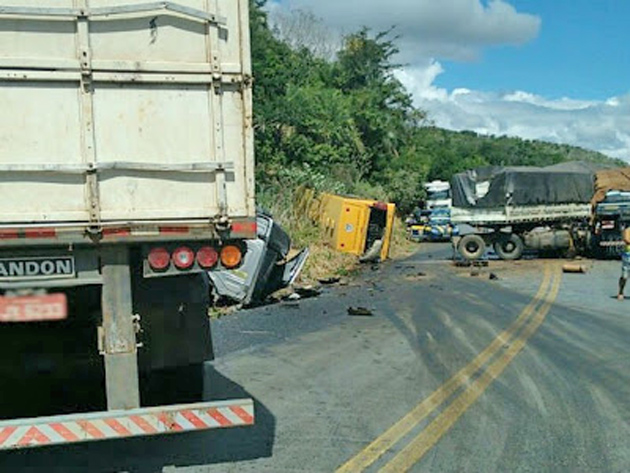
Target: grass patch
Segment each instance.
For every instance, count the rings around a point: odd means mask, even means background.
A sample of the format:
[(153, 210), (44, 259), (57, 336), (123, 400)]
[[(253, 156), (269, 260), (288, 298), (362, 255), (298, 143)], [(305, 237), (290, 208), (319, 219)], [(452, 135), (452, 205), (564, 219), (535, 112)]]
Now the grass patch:
[(292, 241), (292, 252), (290, 256), (305, 247), (309, 247), (310, 255), (299, 277), (299, 282), (303, 284), (316, 284), (319, 280), (339, 276), (352, 276), (358, 271), (359, 265), (357, 256), (336, 251), (326, 242), (326, 237), (320, 228), (304, 216), (292, 212), (282, 214), (278, 218), (274, 213), (274, 217), (290, 236)]

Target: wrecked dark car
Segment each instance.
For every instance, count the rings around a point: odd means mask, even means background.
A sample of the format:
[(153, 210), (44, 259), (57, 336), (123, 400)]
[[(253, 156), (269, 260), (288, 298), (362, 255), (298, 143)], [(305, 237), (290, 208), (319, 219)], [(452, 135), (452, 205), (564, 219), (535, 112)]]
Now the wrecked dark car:
[(264, 301), (269, 296), (279, 290), (289, 286), (294, 282), (301, 271), (309, 255), (309, 249), (305, 248), (288, 261), (289, 253), (291, 249), (291, 241), (289, 236), (273, 219), (268, 213), (259, 210), (257, 217), (257, 239), (248, 241), (242, 265), (238, 269), (207, 272), (215, 294), (218, 299), (235, 303), (245, 306)]

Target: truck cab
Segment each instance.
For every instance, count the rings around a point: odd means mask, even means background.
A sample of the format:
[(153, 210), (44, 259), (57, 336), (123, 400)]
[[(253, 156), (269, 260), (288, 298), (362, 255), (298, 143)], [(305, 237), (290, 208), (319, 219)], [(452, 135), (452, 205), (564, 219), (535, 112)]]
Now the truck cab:
[(426, 210), (441, 209), (450, 209), (452, 205), (451, 188), (450, 183), (445, 181), (435, 180), (424, 185), (427, 196), (426, 203)]

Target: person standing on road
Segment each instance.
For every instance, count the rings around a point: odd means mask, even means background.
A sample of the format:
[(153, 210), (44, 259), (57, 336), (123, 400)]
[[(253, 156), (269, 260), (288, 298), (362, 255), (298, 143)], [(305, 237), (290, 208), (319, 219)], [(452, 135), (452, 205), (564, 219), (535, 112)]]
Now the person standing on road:
[(624, 242), (624, 249), (622, 253), (622, 269), (621, 276), (619, 280), (619, 289), (617, 297), (618, 300), (624, 300), (624, 291), (627, 280), (630, 276), (630, 227), (625, 227), (622, 233), (622, 237)]

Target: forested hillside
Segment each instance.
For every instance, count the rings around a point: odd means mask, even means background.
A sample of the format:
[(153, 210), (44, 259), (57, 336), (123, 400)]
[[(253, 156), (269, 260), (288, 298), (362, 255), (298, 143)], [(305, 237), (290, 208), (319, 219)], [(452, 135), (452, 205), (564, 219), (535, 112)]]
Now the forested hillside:
[(284, 208), (293, 200), (293, 190), (302, 183), (321, 189), (395, 201), (404, 212), (422, 195), (422, 183), (432, 179), (449, 179), (453, 173), (481, 165), (547, 165), (569, 160), (615, 162), (601, 154), (569, 146), (523, 140), (516, 138), (479, 136), (471, 132), (452, 132), (433, 127), (427, 114), (413, 106), (411, 96), (393, 74), (399, 66), (394, 61), (397, 52), (395, 32), (374, 32), (364, 29), (347, 35), (336, 55), (326, 58), (307, 47), (290, 46), (273, 32), (263, 9), (266, 0), (252, 0), (251, 16), (256, 150), (258, 193), (259, 202), (269, 207)]

